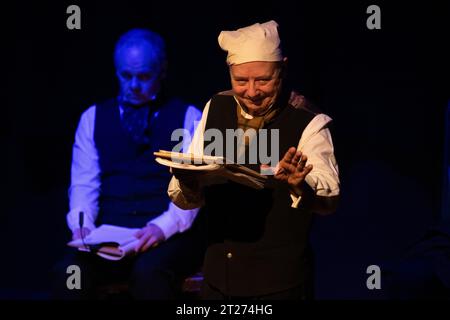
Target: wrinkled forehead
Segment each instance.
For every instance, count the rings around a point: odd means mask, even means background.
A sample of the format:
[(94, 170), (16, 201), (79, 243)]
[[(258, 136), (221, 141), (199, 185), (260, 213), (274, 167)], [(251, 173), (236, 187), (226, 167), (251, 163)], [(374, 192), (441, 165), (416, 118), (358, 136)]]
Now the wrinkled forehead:
[(229, 67), (230, 73), (233, 77), (271, 77), (278, 76), (279, 72), (281, 68), (281, 63), (277, 62), (258, 61), (249, 62), (240, 64), (234, 64)]
[(141, 71), (156, 72), (160, 72), (163, 63), (158, 57), (155, 53), (152, 47), (143, 43), (144, 44), (129, 46), (125, 46), (119, 49), (116, 53), (115, 61), (117, 70)]

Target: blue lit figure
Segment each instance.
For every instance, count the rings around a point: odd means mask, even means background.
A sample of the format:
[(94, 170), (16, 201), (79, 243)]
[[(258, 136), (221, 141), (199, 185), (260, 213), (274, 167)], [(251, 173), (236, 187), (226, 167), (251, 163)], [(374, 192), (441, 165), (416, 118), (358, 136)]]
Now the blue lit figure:
[[(143, 29), (133, 29), (122, 36), (117, 43), (114, 52), (114, 61), (120, 90), (117, 97), (90, 107), (82, 114), (75, 138), (72, 163), (70, 195), (70, 210), (66, 218), (75, 240), (102, 224), (108, 224), (140, 229), (137, 234), (140, 240), (136, 248), (138, 255), (113, 264), (94, 255), (71, 251), (55, 268), (54, 295), (59, 298), (78, 298), (92, 297), (96, 284), (128, 280), (132, 297), (140, 299), (168, 299), (176, 297), (181, 280), (198, 269), (202, 260), (203, 252), (197, 215), (198, 209), (182, 210), (171, 203), (166, 191), (171, 176), (168, 170), (154, 161), (153, 152), (161, 149), (170, 150), (180, 141), (170, 141), (173, 130), (183, 128), (193, 134), (195, 121), (200, 120), (201, 112), (194, 107), (188, 106), (179, 99), (166, 96), (163, 86), (167, 65), (164, 41), (157, 33)], [(85, 274), (82, 278), (82, 290), (70, 290), (66, 288), (66, 267), (72, 264), (79, 265)], [(84, 212), (83, 227), (79, 225), (79, 212)]]
[[(134, 30), (119, 40), (115, 50), (114, 60), (115, 60), (116, 73), (119, 81), (120, 89), (119, 95), (122, 101), (135, 106), (139, 106), (154, 100), (160, 89), (161, 81), (165, 75), (167, 64), (162, 39), (151, 33), (140, 30)], [(131, 35), (136, 36), (145, 36), (152, 40), (146, 42), (140, 41), (129, 41)]]

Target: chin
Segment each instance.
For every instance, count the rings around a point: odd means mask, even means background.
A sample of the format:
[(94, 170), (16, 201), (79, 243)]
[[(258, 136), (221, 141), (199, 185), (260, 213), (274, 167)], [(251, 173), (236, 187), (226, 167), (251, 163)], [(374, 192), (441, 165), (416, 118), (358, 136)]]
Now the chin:
[(247, 106), (248, 110), (252, 113), (257, 115), (266, 111), (268, 108), (267, 106), (263, 106), (251, 105), (252, 106)]
[(260, 112), (264, 109), (262, 107), (256, 106), (249, 106), (248, 109), (253, 112)]
[(262, 104), (257, 104), (249, 102), (245, 102), (245, 104), (247, 107), (248, 108), (252, 110), (257, 110), (263, 108)]

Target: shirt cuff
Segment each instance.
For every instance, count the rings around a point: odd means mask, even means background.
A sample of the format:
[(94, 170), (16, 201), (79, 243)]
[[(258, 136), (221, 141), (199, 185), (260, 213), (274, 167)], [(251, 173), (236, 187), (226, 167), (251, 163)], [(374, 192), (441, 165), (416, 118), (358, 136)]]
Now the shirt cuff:
[(310, 174), (305, 177), (306, 183), (313, 189), (316, 195), (326, 197), (330, 197), (339, 195), (340, 191), (339, 184), (338, 182), (331, 179), (327, 179), (322, 176), (318, 176), (317, 174)]
[(93, 213), (83, 208), (78, 207), (69, 211), (69, 212), (66, 217), (67, 223), (69, 228), (73, 233), (76, 229), (80, 228), (80, 212), (84, 212), (83, 219), (83, 227), (93, 231), (96, 227), (93, 221)]
[(169, 239), (171, 236), (178, 232), (178, 226), (176, 222), (174, 222), (173, 218), (170, 216), (168, 211), (167, 211), (162, 214), (148, 222), (147, 225), (152, 224), (153, 224), (159, 227), (162, 231), (165, 237), (165, 240)]

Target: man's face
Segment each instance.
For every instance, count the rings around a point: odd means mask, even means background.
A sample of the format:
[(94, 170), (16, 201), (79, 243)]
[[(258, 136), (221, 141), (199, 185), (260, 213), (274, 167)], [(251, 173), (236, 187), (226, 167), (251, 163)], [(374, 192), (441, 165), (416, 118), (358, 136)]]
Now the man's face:
[(160, 87), (160, 77), (162, 66), (157, 65), (153, 62), (153, 58), (150, 51), (152, 49), (145, 45), (126, 47), (120, 51), (116, 60), (116, 72), (119, 82), (121, 100), (132, 105), (138, 106), (153, 100)]
[(230, 72), (232, 88), (233, 91), (240, 103), (246, 107), (249, 113), (256, 116), (265, 112), (273, 103), (277, 97), (281, 87), (280, 70), (280, 64), (276, 62), (266, 62), (256, 61), (230, 66)]

